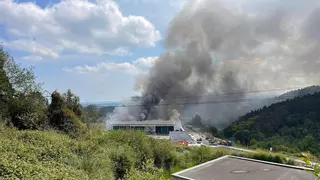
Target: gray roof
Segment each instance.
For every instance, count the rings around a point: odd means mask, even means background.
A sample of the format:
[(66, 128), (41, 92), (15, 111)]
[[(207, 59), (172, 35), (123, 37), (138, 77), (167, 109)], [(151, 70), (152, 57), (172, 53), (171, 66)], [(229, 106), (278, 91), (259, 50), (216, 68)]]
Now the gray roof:
[(189, 144), (194, 143), (194, 142), (190, 135), (185, 131), (172, 131), (170, 132), (169, 133), (169, 137), (170, 141), (175, 142), (187, 141)]
[(172, 175), (173, 180), (179, 179), (180, 180), (186, 179), (199, 180), (213, 180), (211, 179), (220, 180), (278, 180), (313, 180), (317, 179), (310, 173), (304, 170), (308, 168), (285, 165), (274, 163), (239, 157), (229, 156), (224, 156), (224, 157), (211, 161), (204, 163), (199, 165), (176, 173)]
[(131, 125), (135, 126), (142, 125), (140, 126), (151, 125), (171, 125), (171, 126), (176, 124), (177, 123), (173, 120), (148, 120), (144, 121), (118, 121), (110, 122), (111, 125)]

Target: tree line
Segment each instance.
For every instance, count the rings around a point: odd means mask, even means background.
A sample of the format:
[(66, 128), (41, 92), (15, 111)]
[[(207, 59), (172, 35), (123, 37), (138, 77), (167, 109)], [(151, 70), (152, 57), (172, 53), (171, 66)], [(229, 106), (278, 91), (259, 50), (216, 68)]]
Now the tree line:
[(27, 68), (23, 68), (18, 64), (14, 60), (1, 46), (0, 48), (0, 121), (8, 126), (12, 126), (20, 130), (27, 130), (25, 129), (35, 130), (54, 129), (66, 132), (74, 136), (86, 129), (85, 123), (95, 122), (107, 112), (113, 111), (113, 109), (109, 107), (99, 108), (94, 105), (90, 105), (86, 107), (81, 106), (79, 97), (72, 93), (70, 89), (66, 92), (62, 93), (55, 91), (50, 94), (50, 99), (47, 99), (44, 95), (44, 91), (41, 86), (41, 84), (36, 82), (36, 78), (32, 67)]
[(294, 152), (309, 151), (315, 154), (319, 154), (320, 150), (320, 92), (315, 92), (315, 93), (297, 97), (288, 100), (273, 104), (271, 106), (252, 111), (241, 117), (239, 119), (224, 130), (224, 135), (230, 138), (232, 138), (239, 143), (253, 147), (264, 148), (274, 147), (273, 150)]

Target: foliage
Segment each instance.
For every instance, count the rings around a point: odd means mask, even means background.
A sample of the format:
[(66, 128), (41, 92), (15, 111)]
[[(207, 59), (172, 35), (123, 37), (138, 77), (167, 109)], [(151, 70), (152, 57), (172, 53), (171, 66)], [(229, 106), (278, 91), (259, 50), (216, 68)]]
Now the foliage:
[(224, 133), (228, 138), (232, 137), (235, 141), (239, 141), (241, 144), (255, 147), (268, 149), (272, 146), (273, 150), (278, 151), (294, 152), (303, 151), (309, 151), (315, 154), (319, 154), (320, 150), (320, 134), (318, 133), (320, 129), (320, 92), (316, 92), (311, 95), (311, 94), (274, 104), (270, 106), (251, 112), (241, 117), (235, 122), (225, 129)]
[[(51, 98), (51, 103), (48, 110), (49, 116), (49, 122), (51, 126), (52, 127), (58, 130), (64, 131), (74, 137), (78, 136), (84, 132), (86, 128), (84, 124), (82, 123), (80, 119), (75, 113), (79, 113), (76, 108), (75, 112), (74, 112), (72, 107), (77, 107), (78, 105), (76, 104), (72, 105), (72, 100), (66, 100), (66, 96), (63, 97), (56, 91), (52, 93)], [(72, 95), (71, 91), (70, 92)], [(70, 101), (69, 103), (67, 102)], [(74, 101), (77, 102), (79, 101)]]
[(277, 163), (286, 164), (294, 165), (294, 161), (285, 157), (285, 155), (278, 153), (274, 153), (258, 150), (257, 152), (251, 153), (235, 153), (234, 155), (250, 158), (259, 160), (273, 162)]
[(15, 62), (13, 58), (0, 47), (0, 52), (1, 56), (0, 57), (5, 59), (0, 60), (4, 62), (3, 68), (4, 70), (6, 75), (9, 82), (14, 90), (18, 93), (22, 93), (23, 95), (36, 91), (41, 91), (41, 89), (40, 84), (35, 82), (35, 76), (33, 71), (33, 67), (23, 68), (19, 67), (21, 66)]
[(40, 84), (35, 82), (35, 77), (32, 67), (28, 68), (21, 68), (20, 65), (16, 64), (12, 57), (0, 47), (0, 109), (1, 119), (6, 121), (6, 123), (11, 124), (20, 129), (43, 129), (47, 125), (46, 116), (46, 99), (42, 96)]
[(165, 177), (162, 169), (159, 169), (155, 167), (154, 168), (153, 161), (149, 159), (143, 165), (141, 169), (130, 169), (129, 173), (127, 174), (125, 179), (130, 180), (163, 180), (167, 179)]
[(9, 117), (9, 113), (8, 106), (7, 104), (11, 101), (13, 94), (13, 89), (6, 74), (5, 67), (6, 62), (7, 62), (10, 57), (9, 56), (6, 52), (5, 53), (3, 49), (0, 45), (0, 121), (3, 121)]
[[(301, 154), (302, 157), (299, 159), (305, 162), (307, 166), (312, 167), (311, 160), (311, 154), (308, 152), (304, 152), (306, 153), (301, 153)], [(319, 179), (320, 179), (320, 166), (317, 164), (313, 166), (314, 170), (312, 173)]]
[(9, 106), (9, 110), (11, 118), (11, 123), (16, 127), (19, 129), (43, 129), (48, 127), (47, 114), (47, 102), (40, 92), (32, 92), (25, 95), (21, 94), (20, 93), (16, 95), (16, 98), (12, 99), (12, 100)]
[(120, 178), (125, 179), (170, 179), (170, 175), (175, 172), (200, 164), (228, 154), (282, 163), (289, 163), (283, 155), (268, 152), (250, 153), (237, 152), (225, 149), (205, 147), (188, 147), (178, 146), (166, 140), (160, 140), (149, 137), (138, 131), (90, 131), (76, 138), (53, 131), (45, 131), (31, 130), (19, 131), (13, 128), (9, 128), (0, 124), (0, 176), (4, 179), (92, 179), (116, 179)]
[(0, 142), (0, 176), (4, 179), (88, 179), (86, 172), (79, 169), (81, 159), (74, 154), (73, 151), (77, 142), (64, 135), (49, 131), (45, 132), (37, 131), (16, 131), (18, 130), (4, 128), (0, 132), (1, 137)]
[(79, 117), (81, 116), (82, 112), (82, 107), (80, 103), (80, 98), (74, 94), (72, 93), (70, 89), (68, 89), (67, 92), (62, 95), (63, 100), (66, 107), (67, 108), (71, 110)]

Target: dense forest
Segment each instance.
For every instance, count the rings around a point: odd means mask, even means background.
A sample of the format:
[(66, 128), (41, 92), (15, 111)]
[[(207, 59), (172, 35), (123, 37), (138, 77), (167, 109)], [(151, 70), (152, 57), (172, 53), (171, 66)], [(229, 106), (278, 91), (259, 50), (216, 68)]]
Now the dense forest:
[(224, 130), (224, 135), (227, 137), (232, 138), (239, 143), (253, 147), (262, 148), (272, 148), (277, 151), (297, 152), (305, 151), (309, 151), (315, 154), (319, 154), (320, 152), (320, 92), (315, 92), (315, 93), (297, 97), (281, 102), (273, 104), (271, 106), (253, 111), (241, 117)]

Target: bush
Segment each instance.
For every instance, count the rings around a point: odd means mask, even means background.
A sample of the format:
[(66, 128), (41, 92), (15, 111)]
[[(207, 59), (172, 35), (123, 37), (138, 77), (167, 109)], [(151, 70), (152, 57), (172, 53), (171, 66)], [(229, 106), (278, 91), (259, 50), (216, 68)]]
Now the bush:
[(73, 111), (67, 108), (64, 108), (63, 111), (63, 115), (64, 113), (63, 119), (64, 119), (61, 125), (61, 130), (67, 133), (73, 137), (77, 137), (85, 133), (87, 129), (87, 127), (83, 124), (79, 118), (79, 117), (76, 116)]
[[(145, 135), (141, 132), (133, 131), (90, 131), (79, 138), (75, 138), (53, 131), (19, 131), (13, 128), (8, 128), (0, 124), (0, 177), (7, 179), (111, 179), (126, 178), (130, 180), (141, 179), (168, 179), (172, 173), (188, 168), (207, 161), (212, 160), (230, 153), (232, 151), (218, 148), (202, 147), (188, 147), (178, 146), (166, 140), (156, 140)], [(283, 155), (262, 151), (257, 153), (233, 153), (236, 155), (251, 158), (281, 163), (289, 163)]]
[(162, 169), (157, 169), (159, 168), (154, 167), (154, 162), (150, 159), (143, 163), (143, 164), (141, 169), (131, 169), (126, 176), (125, 179), (130, 180), (164, 180), (168, 178), (165, 178), (165, 177)]
[(58, 134), (54, 132), (28, 131), (19, 131), (4, 128), (0, 133), (1, 137), (0, 142), (0, 176), (6, 179), (84, 179), (89, 179), (87, 173), (78, 167), (81, 163), (81, 159), (73, 153), (73, 148), (77, 143), (77, 142), (64, 135)]
[(292, 159), (286, 158), (283, 154), (277, 153), (273, 153), (265, 151), (256, 151), (258, 152), (250, 153), (235, 153), (231, 154), (233, 155), (250, 158), (259, 160), (273, 162), (277, 163), (286, 164), (294, 165), (294, 161)]

